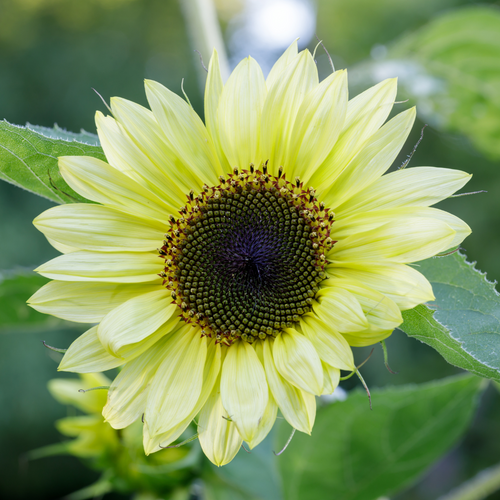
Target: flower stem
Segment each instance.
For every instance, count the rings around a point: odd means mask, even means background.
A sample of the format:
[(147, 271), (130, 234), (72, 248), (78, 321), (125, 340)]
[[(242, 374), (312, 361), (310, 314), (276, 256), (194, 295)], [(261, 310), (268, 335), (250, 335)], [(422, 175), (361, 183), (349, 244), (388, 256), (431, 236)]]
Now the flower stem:
[[(181, 0), (180, 2), (193, 49), (199, 52), (206, 67), (207, 66), (214, 48), (218, 51), (220, 68), (223, 81), (227, 79), (229, 75), (229, 66), (225, 47), (216, 11), (213, 0)], [(206, 74), (202, 64), (199, 61), (197, 65), (200, 83), (203, 90), (205, 85)]]
[(500, 489), (500, 464), (498, 464), (482, 471), (474, 477), (446, 495), (439, 498), (438, 500), (480, 500), (484, 499), (496, 491)]

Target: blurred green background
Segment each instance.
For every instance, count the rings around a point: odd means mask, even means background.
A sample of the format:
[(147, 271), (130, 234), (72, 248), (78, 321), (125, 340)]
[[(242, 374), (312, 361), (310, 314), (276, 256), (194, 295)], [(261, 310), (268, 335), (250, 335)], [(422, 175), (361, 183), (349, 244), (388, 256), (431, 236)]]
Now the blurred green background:
[[(281, 52), (298, 35), (303, 47), (315, 48), (314, 32), (324, 41), (337, 68), (350, 68), (352, 96), (388, 76), (399, 76), (403, 86), (398, 98), (410, 101), (396, 106), (398, 112), (416, 103), (423, 112), (396, 164), (400, 164), (412, 150), (424, 123), (430, 124), (410, 166), (429, 165), (461, 169), (475, 174), (466, 190), (488, 190), (483, 194), (449, 200), (441, 206), (467, 221), (474, 231), (462, 246), (491, 280), (500, 278), (500, 66), (500, 29), (494, 34), (498, 2), (481, 2), (492, 9), (483, 15), (472, 8), (479, 2), (463, 0), (282, 0), (217, 0), (217, 8), (232, 64), (251, 53), (267, 70)], [(178, 0), (0, 0), (0, 117), (16, 124), (58, 125), (71, 131), (94, 130), (93, 116), (96, 109), (105, 110), (93, 87), (106, 99), (115, 94), (146, 105), (142, 78), (153, 78), (180, 94), (181, 80), (195, 110), (203, 114), (199, 61), (190, 44)], [(58, 499), (98, 478), (74, 458), (51, 458), (27, 463), (24, 456), (26, 451), (61, 440), (52, 422), (65, 415), (66, 410), (52, 399), (46, 389), (47, 380), (56, 377), (57, 354), (44, 349), (40, 341), (66, 348), (83, 330), (58, 327), (45, 331), (8, 330), (0, 333), (0, 459), (0, 497), (11, 499)], [(491, 387), (486, 393), (473, 426), (462, 444), (436, 465), (418, 484), (396, 498), (403, 500), (422, 500), (438, 497), (478, 471), (500, 460), (500, 398)], [(34, 267), (58, 254), (32, 226), (31, 220), (52, 203), (0, 181), (0, 271)], [(397, 332), (388, 341), (391, 365), (400, 374), (391, 376), (385, 369), (379, 347), (362, 371), (370, 387), (428, 381), (458, 372), (428, 347)], [(322, 49), (317, 50), (318, 69), (323, 76), (329, 72), (329, 62)], [(446, 26), (438, 24), (457, 13), (461, 16)], [(355, 355), (360, 362), (370, 350), (359, 349)], [(348, 391), (357, 384), (352, 378), (342, 386)], [(246, 454), (239, 455), (243, 468)], [(464, 29), (456, 41), (453, 35)]]

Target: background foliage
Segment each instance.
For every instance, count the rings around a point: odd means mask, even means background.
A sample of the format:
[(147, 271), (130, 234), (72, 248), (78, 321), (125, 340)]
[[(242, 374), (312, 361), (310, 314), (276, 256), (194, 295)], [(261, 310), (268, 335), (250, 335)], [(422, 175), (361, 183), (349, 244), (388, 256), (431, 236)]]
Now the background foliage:
[[(463, 0), (316, 0), (316, 31), (331, 52), (336, 68), (349, 67), (352, 96), (385, 77), (399, 76), (401, 86), (399, 111), (415, 103), (429, 129), (410, 165), (433, 165), (462, 169), (474, 174), (469, 190), (487, 189), (488, 193), (444, 202), (441, 206), (467, 221), (475, 232), (463, 243), (470, 260), (477, 260), (491, 279), (500, 277), (500, 207), (500, 149), (500, 17), (498, 3)], [(180, 94), (181, 79), (195, 109), (202, 115), (202, 100), (198, 82), (198, 62), (189, 45), (179, 3), (174, 0), (3, 0), (0, 5), (0, 117), (14, 124), (34, 123), (51, 128), (56, 124), (68, 130), (94, 132), (94, 109), (106, 110), (92, 88), (96, 88), (106, 99), (116, 94), (146, 105), (142, 79), (152, 77)], [(375, 488), (378, 478), (368, 478), (376, 462), (392, 458), (379, 452), (390, 445), (399, 450), (398, 428), (436, 421), (430, 444), (419, 450), (408, 445), (407, 453), (420, 459), (398, 472), (403, 491), (392, 497), (399, 500), (421, 500), (438, 497), (500, 459), (499, 431), (500, 399), (492, 387), (485, 389), (478, 378), (463, 377), (398, 392), (397, 387), (372, 392), (376, 412), (368, 413), (365, 393), (355, 392), (346, 402), (321, 407), (313, 439), (296, 435), (289, 449), (278, 460), (271, 454), (287, 440), (290, 429), (285, 424), (262, 446), (249, 455), (241, 450), (236, 461), (221, 470), (207, 468), (208, 499), (242, 499), (317, 498), (296, 467), (304, 467), (303, 446), (314, 447), (320, 458), (308, 480), (337, 491), (354, 470), (356, 482), (371, 484), (370, 492), (389, 493)], [(96, 480), (98, 476), (75, 460), (56, 457), (28, 463), (23, 454), (34, 448), (62, 440), (52, 423), (68, 411), (50, 398), (45, 386), (54, 376), (58, 354), (43, 349), (40, 341), (66, 348), (81, 331), (67, 323), (37, 313), (23, 305), (25, 300), (45, 279), (29, 274), (29, 270), (57, 254), (30, 221), (53, 203), (5, 183), (0, 183), (0, 381), (0, 404), (0, 468), (5, 479), (0, 483), (0, 497), (56, 499)], [(391, 365), (400, 373), (394, 376), (385, 371), (380, 348), (362, 371), (371, 388), (428, 382), (460, 372), (430, 347), (397, 331), (388, 341)], [(217, 1), (227, 39), (231, 41), (245, 17), (244, 2)], [(26, 143), (20, 165), (36, 165), (50, 198), (57, 202), (62, 192), (54, 190), (42, 161), (34, 158)], [(481, 320), (498, 335), (498, 312), (486, 306)], [(418, 122), (396, 166), (406, 158), (419, 136), (424, 121)], [(1, 122), (2, 145), (12, 132), (25, 134), (28, 142), (35, 137), (30, 131), (20, 132)], [(448, 324), (455, 305), (451, 303), (439, 309), (435, 318)], [(60, 154), (52, 141), (44, 139), (37, 150), (48, 156)], [(442, 261), (422, 271), (439, 285)], [(469, 423), (466, 437), (428, 471), (430, 464), (454, 444)], [(318, 68), (323, 76), (329, 72), (328, 57), (318, 50)], [(432, 344), (423, 331), (413, 332), (408, 320), (406, 333)], [(371, 500), (361, 485), (352, 496), (340, 497)], [(492, 352), (475, 352), (473, 347), (466, 355), (483, 361)], [(326, 457), (338, 466), (332, 472), (321, 469)], [(345, 417), (348, 411), (360, 413), (355, 427)], [(344, 458), (355, 442), (361, 456), (349, 455), (350, 466)], [(351, 391), (358, 383), (352, 378), (341, 385)], [(372, 430), (370, 435), (348, 431), (348, 427)], [(358, 349), (356, 359), (362, 361), (370, 350)], [(464, 325), (457, 322), (455, 333), (460, 340)], [(60, 179), (55, 171), (50, 176), (58, 187)], [(477, 281), (477, 296), (487, 284)], [(282, 484), (279, 474), (296, 482)], [(483, 390), (479, 412), (473, 411)], [(332, 458), (332, 448), (345, 451)], [(441, 415), (435, 408), (453, 409)], [(458, 345), (450, 347), (460, 357)], [(423, 305), (420, 314), (431, 314)], [(320, 481), (331, 474), (326, 486)], [(0, 168), (0, 177), (9, 176)], [(499, 492), (489, 498), (500, 499)]]

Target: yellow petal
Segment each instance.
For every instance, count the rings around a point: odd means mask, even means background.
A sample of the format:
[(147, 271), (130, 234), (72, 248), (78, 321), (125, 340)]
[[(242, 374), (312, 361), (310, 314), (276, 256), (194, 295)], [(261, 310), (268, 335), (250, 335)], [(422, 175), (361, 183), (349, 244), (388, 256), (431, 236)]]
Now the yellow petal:
[(158, 367), (163, 360), (165, 355), (165, 346), (170, 337), (166, 336), (158, 342), (158, 344), (148, 350), (133, 360), (126, 363), (118, 375), (112, 383), (108, 392), (108, 400), (106, 405), (103, 409), (103, 415), (108, 423), (115, 429), (119, 429), (124, 428), (136, 421), (145, 411), (147, 396), (147, 392), (151, 381), (155, 374)]
[(393, 333), (393, 329), (382, 331), (376, 329), (375, 331), (370, 327), (368, 329), (353, 333), (348, 333), (342, 334), (350, 346), (357, 347), (371, 346), (389, 337)]
[(200, 338), (201, 330), (188, 325), (172, 335), (167, 343), (164, 353), (164, 359), (157, 372), (151, 384), (146, 406), (145, 419), (148, 423), (150, 433), (154, 435), (166, 432), (181, 422), (189, 416), (197, 402), (202, 391), (204, 369), (207, 352), (207, 341), (206, 337)]
[(280, 374), (276, 368), (273, 356), (272, 341), (266, 341), (263, 343), (266, 374), (271, 393), (276, 401), (283, 416), (292, 427), (304, 433), (310, 434), (314, 423), (316, 411), (316, 403), (313, 395), (298, 388), (286, 381)]
[[(175, 205), (176, 201), (182, 204), (185, 199), (185, 194), (190, 187), (181, 185), (185, 189), (180, 189), (177, 183), (172, 183), (166, 174), (167, 168), (160, 168), (151, 159), (151, 151), (144, 153), (126, 132), (121, 124), (111, 117), (106, 117), (100, 112), (96, 112), (95, 119), (99, 138), (109, 164), (161, 198), (165, 197), (170, 205)], [(167, 165), (170, 157), (166, 153), (162, 162)], [(173, 165), (169, 165), (168, 171), (175, 171)]]
[(322, 395), (329, 395), (333, 394), (339, 383), (340, 377), (340, 370), (337, 368), (331, 366), (324, 362), (322, 362), (323, 374), (324, 385)]
[(59, 365), (58, 370), (63, 371), (82, 373), (102, 372), (115, 368), (123, 364), (124, 360), (110, 355), (102, 345), (97, 335), (97, 326), (90, 329), (75, 340), (67, 350)]
[(62, 244), (56, 241), (46, 237), (48, 242), (52, 246), (61, 253), (69, 253), (80, 250), (78, 248)]
[(449, 227), (455, 231), (455, 238), (450, 242), (450, 247), (454, 247), (460, 244), (471, 232), (470, 227), (460, 219), (446, 212), (434, 208), (413, 206), (407, 207), (400, 207), (396, 210), (392, 209), (378, 210), (353, 214), (348, 217), (336, 219), (334, 229), (334, 238), (338, 241), (344, 239), (349, 236), (365, 232), (379, 227), (389, 222), (398, 220), (411, 226), (413, 218), (429, 218), (439, 220), (445, 222)]
[(277, 416), (278, 407), (271, 393), (269, 393), (268, 398), (268, 403), (264, 412), (263, 416), (252, 441), (248, 442), (249, 448), (252, 449), (262, 442), (270, 432), (276, 420)]
[(355, 332), (347, 332), (354, 336), (363, 336), (370, 338), (382, 333), (384, 339), (387, 336), (385, 331), (391, 331), (402, 323), (402, 317), (399, 309), (393, 301), (381, 293), (369, 287), (364, 283), (353, 280), (342, 280), (338, 279), (331, 281), (335, 288), (342, 288), (346, 290), (354, 296), (361, 306), (369, 324), (369, 328), (361, 331), (365, 333)]
[(201, 182), (200, 187), (204, 183), (213, 185), (218, 183), (218, 177), (222, 172), (212, 140), (199, 116), (184, 100), (160, 84), (151, 80), (146, 80), (145, 84), (147, 98), (155, 117), (163, 131), (167, 143), (181, 161)]
[(337, 289), (329, 287), (330, 288), (321, 288), (316, 297), (317, 302), (313, 302), (313, 309), (317, 316), (326, 323), (332, 325), (333, 328), (341, 333), (348, 332), (353, 332), (368, 327), (368, 323), (362, 310), (356, 299), (348, 291), (339, 288)]
[(424, 207), (432, 205), (448, 197), (467, 183), (471, 176), (463, 171), (433, 167), (415, 167), (396, 171), (383, 176), (368, 187), (360, 192), (354, 197), (336, 208), (336, 216), (346, 217), (359, 211), (367, 212), (373, 210), (396, 209), (400, 207), (417, 206)]
[(362, 93), (349, 101), (343, 130), (331, 152), (325, 160), (323, 165), (319, 168), (310, 180), (310, 184), (320, 189), (322, 185), (330, 186), (337, 177), (360, 150), (366, 142), (381, 126), (389, 115), (396, 97), (397, 85), (396, 79), (388, 79)]
[(222, 402), (230, 417), (237, 427), (240, 434), (245, 441), (251, 442), (258, 433), (258, 427), (264, 414), (268, 401), (268, 388), (264, 370), (253, 347), (245, 341), (237, 341), (228, 348), (226, 357), (223, 365), (221, 379), (221, 390)]
[(70, 321), (85, 323), (98, 323), (111, 311), (128, 300), (150, 292), (164, 289), (161, 283), (133, 284), (51, 281), (38, 290), (28, 301), (29, 305), (40, 312), (52, 315)]
[(293, 329), (289, 328), (284, 330), (281, 334), (277, 336), (273, 345), (273, 356), (276, 367), (281, 375), (289, 382), (307, 392), (317, 395), (321, 395), (323, 386), (323, 378), (320, 358), (313, 345), (305, 336)]
[(111, 101), (111, 107), (120, 131), (131, 141), (147, 160), (134, 167), (151, 190), (158, 194), (160, 198), (166, 197), (170, 204), (177, 206), (184, 204), (186, 195), (193, 186), (197, 186), (199, 182), (197, 175), (184, 166), (171, 146), (155, 117), (151, 111), (133, 102), (121, 98), (113, 97)]
[(105, 349), (111, 354), (118, 357), (122, 355), (123, 348), (131, 344), (136, 344), (144, 340), (156, 331), (169, 320), (178, 313), (177, 305), (173, 302), (169, 290), (164, 289), (154, 291), (134, 297), (112, 310), (102, 321), (98, 327), (98, 336)]
[(215, 385), (212, 393), (200, 413), (198, 425), (198, 435), (200, 443), (204, 453), (211, 462), (218, 466), (224, 465), (230, 462), (235, 456), (241, 447), (242, 439), (237, 430), (235, 423), (231, 421), (228, 414), (223, 407), (220, 390), (220, 382), (218, 381)]
[(326, 205), (334, 209), (345, 201), (354, 197), (360, 191), (374, 182), (390, 168), (405, 143), (413, 125), (416, 114), (415, 108), (411, 108), (399, 114), (387, 123), (370, 137), (361, 150), (338, 177), (331, 188), (322, 198)]
[(406, 265), (393, 263), (364, 261), (359, 263), (351, 263), (341, 267), (332, 265), (327, 268), (328, 276), (331, 276), (332, 280), (326, 280), (321, 284), (328, 286), (334, 284), (336, 279), (356, 280), (382, 293), (396, 303), (401, 311), (413, 308), (419, 304), (434, 300), (432, 286), (424, 276), (416, 270)]
[(265, 159), (269, 159), (269, 170), (272, 174), (277, 175), (278, 169), (283, 163), (291, 143), (291, 134), (298, 110), (306, 94), (318, 84), (318, 76), (315, 64), (310, 53), (306, 49), (287, 66), (281, 75), (279, 81), (269, 90), (262, 113), (261, 144), (262, 153)]
[(298, 55), (298, 44), (296, 39), (280, 57), (277, 61), (273, 66), (266, 80), (266, 84), (269, 91), (272, 87), (281, 80), (283, 72), (287, 67)]
[[(268, 434), (272, 428), (276, 419), (278, 407), (271, 393), (269, 391), (268, 398), (268, 403), (258, 428), (257, 433), (252, 441), (248, 443), (251, 450), (260, 443)], [(263, 349), (264, 349), (263, 345), (265, 341), (258, 340), (253, 344), (252, 344), (259, 359), (262, 365), (265, 366), (265, 362)]]
[(221, 95), (224, 87), (220, 70), (218, 54), (215, 48), (209, 63), (205, 91), (204, 106), (206, 127), (213, 141), (223, 172), (230, 172), (229, 165), (220, 143), (218, 126), (217, 125), (217, 111)]
[(126, 212), (167, 222), (169, 214), (174, 213), (183, 202), (176, 198), (167, 204), (167, 195), (160, 198), (141, 184), (135, 181), (128, 176), (104, 162), (96, 158), (88, 157), (67, 156), (58, 158), (58, 163), (61, 174), (67, 183), (79, 194), (90, 200), (119, 209)]
[(320, 358), (331, 366), (345, 370), (351, 371), (355, 368), (352, 351), (342, 335), (335, 331), (331, 323), (322, 321), (313, 314), (308, 314), (301, 317), (300, 324), (302, 330), (307, 339), (312, 343)]
[(375, 229), (351, 236), (337, 243), (327, 254), (329, 261), (337, 263), (345, 262), (374, 261), (384, 261), (388, 259), (393, 262), (404, 263), (411, 263), (431, 257), (449, 248), (455, 239), (456, 232), (444, 222), (434, 219), (412, 217), (410, 221), (397, 219), (393, 222), (384, 225)]
[(126, 252), (116, 253), (103, 253), (84, 251), (77, 251), (57, 257), (34, 270), (47, 278), (65, 281), (85, 281), (119, 283), (136, 283), (158, 281), (158, 275), (163, 269), (162, 262), (159, 258), (158, 253), (130, 253)]
[(165, 229), (165, 224), (155, 220), (140, 218), (105, 206), (89, 204), (68, 204), (54, 207), (44, 212), (33, 220), (33, 224), (46, 236), (63, 244), (73, 246), (83, 250), (97, 251), (101, 252), (132, 251), (141, 252), (154, 250), (161, 246)]
[(262, 159), (259, 146), (260, 138), (260, 126), (262, 111), (267, 92), (265, 80), (260, 67), (255, 60), (249, 57), (240, 62), (231, 75), (223, 89), (219, 104), (217, 116), (220, 141), (231, 168), (248, 169), (251, 163), (259, 166)]
[(290, 148), (286, 155), (284, 160), (289, 178), (293, 179), (297, 176), (306, 183), (314, 172), (324, 160), (332, 149), (343, 127), (346, 113), (348, 96), (347, 91), (347, 71), (337, 71), (324, 80), (321, 84), (311, 90), (305, 97), (298, 111), (295, 123), (291, 135)]
[(177, 439), (185, 430), (191, 422), (200, 411), (208, 399), (219, 375), (221, 363), (221, 345), (217, 344), (213, 341), (208, 341), (207, 356), (203, 376), (203, 386), (197, 402), (190, 414), (180, 423), (170, 429), (166, 432), (154, 435), (150, 435), (147, 421), (144, 425), (144, 436), (143, 441), (146, 455), (160, 450), (161, 448), (169, 445)]
[(149, 431), (149, 427), (146, 420), (143, 425), (143, 443), (145, 455), (147, 456), (168, 446), (180, 437), (186, 430), (191, 423), (193, 418), (189, 419), (186, 418), (181, 422), (170, 429), (167, 432), (154, 435), (151, 435)]

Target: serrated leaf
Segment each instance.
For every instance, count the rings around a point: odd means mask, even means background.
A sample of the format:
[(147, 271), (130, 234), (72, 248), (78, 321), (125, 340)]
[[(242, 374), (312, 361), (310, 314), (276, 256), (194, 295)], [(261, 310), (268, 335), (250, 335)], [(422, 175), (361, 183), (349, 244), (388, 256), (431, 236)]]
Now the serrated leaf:
[(493, 6), (475, 6), (461, 8), (438, 17), (419, 30), (398, 40), (389, 52), (391, 60), (381, 63), (392, 65), (393, 76), (399, 75), (401, 83), (412, 97), (416, 97), (419, 110), (433, 123), (450, 131), (459, 132), (469, 137), (478, 149), (492, 158), (500, 158), (500, 63), (500, 8)]
[(65, 326), (70, 326), (75, 325), (59, 319), (37, 312), (26, 304), (27, 299), (49, 280), (33, 272), (27, 271), (17, 271), (13, 272), (0, 273), (0, 332), (9, 332), (16, 329), (22, 329), (27, 331), (40, 330)]
[[(359, 391), (350, 394), (345, 402), (337, 402), (318, 411), (315, 425), (311, 437), (297, 432), (289, 447), (277, 460), (283, 480), (286, 500), (314, 500), (322, 498), (336, 498), (344, 500), (373, 500), (379, 497), (393, 494), (411, 483), (456, 442), (465, 431), (473, 415), (482, 383), (480, 378), (466, 375), (418, 386), (402, 386), (372, 391), (373, 411), (369, 410), (366, 393)], [(281, 425), (278, 434), (279, 443), (286, 442), (289, 432), (288, 425)]]
[(100, 146), (100, 142), (97, 135), (86, 131), (82, 129), (79, 133), (70, 132), (60, 127), (56, 124), (51, 128), (27, 123), (25, 127), (44, 136), (55, 139), (62, 139), (68, 141), (74, 141), (95, 146)]
[(70, 188), (59, 173), (57, 158), (61, 156), (90, 156), (105, 160), (105, 156), (101, 147), (81, 141), (89, 142), (92, 138), (92, 133), (74, 134), (58, 129), (47, 129), (43, 127), (23, 127), (10, 124), (5, 121), (0, 121), (0, 178), (8, 182), (58, 203), (89, 202)]
[(432, 258), (418, 263), (417, 269), (431, 282), (436, 300), (428, 305), (421, 305), (414, 309), (403, 312), (404, 323), (398, 328), (409, 336), (416, 338), (434, 348), (451, 364), (486, 378), (490, 378), (500, 382), (500, 297), (495, 288), (494, 283), (489, 282), (484, 274), (475, 269), (474, 265), (466, 261), (466, 256), (458, 252), (449, 256)]

